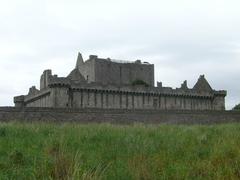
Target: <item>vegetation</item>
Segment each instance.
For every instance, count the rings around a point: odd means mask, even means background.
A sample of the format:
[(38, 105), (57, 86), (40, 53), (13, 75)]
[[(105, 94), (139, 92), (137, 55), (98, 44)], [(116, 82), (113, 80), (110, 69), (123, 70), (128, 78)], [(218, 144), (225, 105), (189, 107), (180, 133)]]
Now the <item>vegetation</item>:
[(160, 125), (145, 125), (137, 124), (130, 126), (103, 124), (93, 124), (89, 125), (75, 124), (58, 124), (36, 123), (29, 124), (11, 123), (2, 123), (0, 126), (0, 179), (90, 179), (121, 179), (125, 180), (130, 179), (240, 179), (240, 124), (215, 125), (207, 126)]
[(240, 111), (240, 104), (237, 105), (233, 108), (233, 110)]
[(132, 84), (133, 86), (138, 85), (144, 85), (146, 87), (150, 86), (144, 81), (139, 79), (136, 79), (136, 80), (132, 82)]

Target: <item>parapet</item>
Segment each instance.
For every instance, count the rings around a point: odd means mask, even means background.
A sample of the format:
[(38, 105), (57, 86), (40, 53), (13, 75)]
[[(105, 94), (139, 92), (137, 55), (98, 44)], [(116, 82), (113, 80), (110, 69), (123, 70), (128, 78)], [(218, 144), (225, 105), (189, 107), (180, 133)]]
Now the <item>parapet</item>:
[[(161, 109), (163, 102), (166, 109), (178, 108), (187, 109), (197, 109), (200, 105), (205, 107), (199, 107), (202, 108), (213, 109), (224, 109), (225, 97), (227, 93), (226, 91), (217, 91), (213, 89), (203, 75), (200, 76), (193, 88), (189, 88), (186, 81), (183, 82), (179, 88), (163, 87), (162, 82), (157, 82), (157, 87), (154, 86), (154, 65), (140, 60), (132, 61), (125, 61), (106, 58), (108, 59), (99, 58), (95, 55), (90, 55), (88, 60), (84, 62), (81, 54), (79, 52), (76, 66), (67, 77), (59, 77), (56, 75), (52, 75), (52, 71), (48, 69), (43, 72), (40, 83), (40, 91), (33, 85), (29, 90), (28, 95), (14, 97), (14, 102), (16, 107), (22, 107), (26, 106), (33, 107), (39, 106), (56, 107), (82, 107), (95, 105), (97, 108), (100, 102), (108, 104), (108, 101), (113, 100), (112, 104), (115, 104), (115, 100), (118, 99), (119, 104), (119, 108), (121, 108), (122, 99), (128, 104), (130, 101), (133, 104), (141, 104), (141, 108), (157, 107)], [(85, 91), (88, 93), (87, 98), (86, 97)], [(146, 98), (148, 98), (147, 103), (145, 103)], [(86, 100), (89, 102), (82, 102)], [(142, 105), (141, 100), (144, 101)]]
[(57, 77), (57, 78), (52, 76), (50, 79), (48, 87), (49, 86), (50, 87), (61, 86), (65, 86), (70, 87), (71, 84), (70, 79), (61, 77)]
[(98, 56), (96, 55), (90, 55), (89, 58), (89, 60), (94, 60), (98, 58)]
[(24, 107), (24, 97), (25, 99), (24, 95), (20, 95), (22, 96), (18, 96), (14, 97), (15, 108), (16, 107)]
[(224, 90), (216, 91), (214, 89), (213, 93), (214, 91), (214, 95), (219, 96), (223, 96), (224, 98), (227, 94), (227, 91)]
[(24, 95), (20, 95), (22, 96), (15, 96), (14, 99), (14, 103), (17, 102), (23, 102), (24, 100)]

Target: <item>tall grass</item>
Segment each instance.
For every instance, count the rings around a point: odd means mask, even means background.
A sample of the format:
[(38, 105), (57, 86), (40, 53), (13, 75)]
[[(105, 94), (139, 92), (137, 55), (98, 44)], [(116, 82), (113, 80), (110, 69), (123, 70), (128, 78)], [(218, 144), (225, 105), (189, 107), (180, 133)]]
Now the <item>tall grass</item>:
[(64, 180), (73, 179), (138, 179), (240, 179), (240, 124), (234, 124), (203, 126), (163, 125), (149, 125), (137, 124), (129, 126), (125, 126), (105, 124), (93, 124), (89, 125), (75, 124), (59, 124), (37, 123), (28, 124), (12, 123), (2, 123), (0, 126), (0, 179), (60, 179)]

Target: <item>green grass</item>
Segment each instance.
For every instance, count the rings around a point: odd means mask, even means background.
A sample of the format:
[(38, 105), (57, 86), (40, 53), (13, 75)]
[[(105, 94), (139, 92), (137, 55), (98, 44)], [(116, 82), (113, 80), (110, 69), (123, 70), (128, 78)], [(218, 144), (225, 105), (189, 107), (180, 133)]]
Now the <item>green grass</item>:
[(234, 179), (240, 179), (240, 124), (234, 124), (203, 126), (163, 125), (147, 125), (137, 124), (129, 126), (125, 126), (105, 124), (93, 124), (89, 125), (75, 124), (59, 124), (37, 123), (28, 124), (12, 123), (0, 123), (0, 180), (9, 179), (74, 179), (121, 179), (125, 180), (130, 179)]

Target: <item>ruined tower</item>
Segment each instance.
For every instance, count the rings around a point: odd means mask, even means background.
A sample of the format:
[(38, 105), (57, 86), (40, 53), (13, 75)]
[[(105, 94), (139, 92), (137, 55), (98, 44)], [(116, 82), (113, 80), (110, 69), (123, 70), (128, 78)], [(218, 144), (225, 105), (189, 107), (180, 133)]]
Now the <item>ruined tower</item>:
[(110, 109), (141, 109), (170, 110), (225, 110), (225, 101), (226, 91), (222, 90), (218, 91), (214, 90), (207, 81), (203, 74), (201, 75), (193, 88), (189, 88), (185, 80), (179, 88), (174, 89), (170, 87), (164, 87), (161, 82), (157, 82), (157, 87), (154, 86), (154, 65), (149, 63), (138, 60), (129, 62), (130, 61), (115, 60), (108, 58), (104, 59), (94, 55), (90, 55), (86, 61), (83, 60), (81, 53), (79, 53), (77, 59), (76, 65), (67, 77), (59, 77), (56, 75), (52, 75), (52, 70), (45, 70), (41, 76), (40, 81), (40, 87), (39, 91), (35, 86), (30, 87), (28, 94), (14, 97), (15, 106), (20, 107), (41, 107), (64, 108), (87, 108)]

